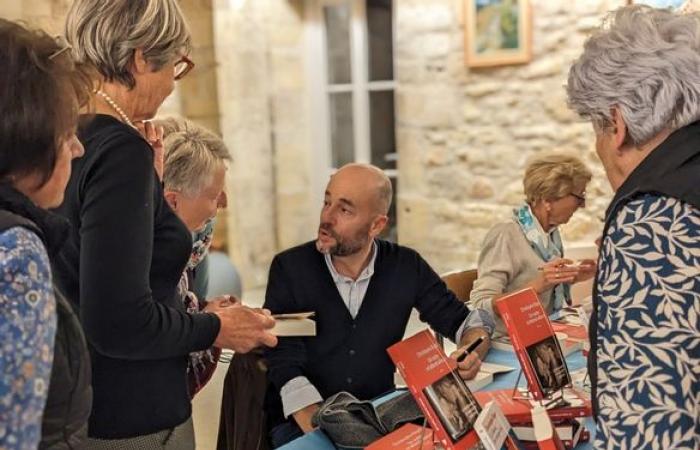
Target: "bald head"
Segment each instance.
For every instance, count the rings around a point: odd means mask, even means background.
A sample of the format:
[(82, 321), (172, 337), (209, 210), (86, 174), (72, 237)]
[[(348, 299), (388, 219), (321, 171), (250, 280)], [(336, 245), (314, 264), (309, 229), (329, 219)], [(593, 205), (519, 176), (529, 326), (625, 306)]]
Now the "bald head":
[(379, 168), (371, 164), (351, 163), (343, 166), (330, 178), (333, 180), (341, 180), (346, 181), (355, 186), (358, 191), (365, 191), (369, 198), (368, 199), (371, 203), (377, 214), (387, 215), (391, 204), (393, 190), (391, 182), (388, 176)]

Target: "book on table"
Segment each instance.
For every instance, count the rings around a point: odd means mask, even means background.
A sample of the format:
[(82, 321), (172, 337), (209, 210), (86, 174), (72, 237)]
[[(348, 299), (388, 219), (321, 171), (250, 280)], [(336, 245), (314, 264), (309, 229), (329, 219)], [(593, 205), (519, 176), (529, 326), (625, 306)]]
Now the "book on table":
[(425, 330), (388, 348), (388, 352), (435, 434), (435, 440), (448, 450), (462, 450), (478, 448), (480, 441), (472, 425), (482, 409), (458, 373), (456, 361), (448, 358), (438, 344), (434, 336), (429, 331)]
[[(515, 398), (513, 395), (513, 389), (500, 389), (502, 390), (483, 391), (474, 393), (474, 396), (482, 406), (486, 405), (489, 401), (493, 401), (497, 403), (511, 425), (531, 424), (531, 410), (541, 402), (532, 399), (522, 398)], [(566, 387), (563, 391), (563, 399), (566, 401), (559, 405), (554, 405), (546, 409), (550, 417), (553, 421), (561, 421), (579, 418), (588, 417), (592, 415), (592, 408), (590, 395), (578, 389)]]
[(545, 408), (541, 406), (537, 406), (532, 409), (532, 420), (534, 437), (540, 450), (565, 450), (564, 444), (558, 435), (556, 429), (553, 425), (551, 420)]
[(548, 317), (543, 308), (536, 293), (533, 289), (528, 288), (497, 298), (495, 305), (503, 321), (524, 374), (532, 397), (539, 400), (547, 398), (564, 387), (571, 384), (571, 379), (563, 352)]

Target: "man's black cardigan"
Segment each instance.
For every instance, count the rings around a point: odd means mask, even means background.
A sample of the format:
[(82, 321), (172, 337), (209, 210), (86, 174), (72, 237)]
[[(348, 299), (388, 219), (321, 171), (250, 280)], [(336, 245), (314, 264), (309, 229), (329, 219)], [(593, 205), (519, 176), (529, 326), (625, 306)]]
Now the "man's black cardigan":
[(271, 265), (266, 295), (265, 307), (276, 313), (311, 311), (316, 313), (317, 333), (315, 337), (280, 337), (278, 346), (267, 351), (270, 385), (266, 401), (269, 425), (273, 426), (282, 420), (279, 390), (289, 381), (298, 376), (306, 376), (324, 398), (340, 391), (348, 391), (360, 399), (370, 399), (393, 388), (394, 366), (385, 349), (403, 338), (412, 308), (419, 310), (421, 320), (443, 335), (453, 338), (469, 312), (419, 254), (413, 250), (385, 241), (377, 240), (377, 252), (373, 274), (360, 309), (354, 320), (351, 316), (338, 291), (323, 257), (312, 242), (290, 249), (276, 256)]

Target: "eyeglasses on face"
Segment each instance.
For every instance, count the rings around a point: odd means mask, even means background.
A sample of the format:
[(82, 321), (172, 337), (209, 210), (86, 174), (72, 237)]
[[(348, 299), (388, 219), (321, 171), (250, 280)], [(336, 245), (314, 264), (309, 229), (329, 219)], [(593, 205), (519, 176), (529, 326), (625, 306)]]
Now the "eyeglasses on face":
[(186, 76), (195, 66), (194, 62), (190, 60), (186, 55), (182, 55), (179, 60), (175, 62), (174, 69), (174, 77), (175, 81), (180, 80)]
[(582, 194), (578, 194), (571, 192), (569, 195), (573, 196), (577, 201), (580, 207), (584, 207), (586, 202), (586, 195), (584, 191)]

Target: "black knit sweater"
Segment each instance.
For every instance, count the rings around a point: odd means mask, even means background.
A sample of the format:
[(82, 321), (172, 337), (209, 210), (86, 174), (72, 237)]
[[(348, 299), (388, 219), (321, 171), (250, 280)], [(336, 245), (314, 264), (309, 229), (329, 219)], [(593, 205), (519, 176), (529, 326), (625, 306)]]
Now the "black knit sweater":
[(191, 238), (187, 229), (164, 201), (162, 189), (155, 176), (152, 150), (135, 130), (109, 116), (99, 115), (79, 129), (79, 137), (85, 148), (85, 156), (74, 161), (64, 203), (58, 211), (74, 225), (56, 263), (57, 281), (69, 298), (75, 302), (90, 348), (93, 365), (93, 408), (89, 424), (89, 436), (105, 438), (126, 438), (171, 428), (186, 421), (192, 412), (186, 382), (186, 356), (189, 352), (206, 349), (212, 345), (220, 326), (218, 318), (212, 314), (186, 314), (182, 303), (175, 295), (176, 287), (191, 251)]
[(370, 399), (393, 388), (394, 366), (385, 349), (402, 339), (413, 307), (419, 311), (421, 319), (443, 335), (453, 337), (469, 313), (468, 308), (458, 300), (417, 252), (389, 242), (378, 240), (374, 272), (357, 317), (353, 319), (339, 294), (322, 254), (317, 251), (313, 241), (291, 249), (276, 256), (271, 265), (266, 295), (265, 307), (275, 313), (316, 311), (317, 336), (306, 338), (280, 338), (278, 346), (267, 352), (269, 375), (272, 385), (268, 392), (266, 403), (269, 425), (273, 426), (282, 420), (279, 390), (290, 380), (298, 376), (306, 376), (324, 398), (340, 391), (348, 391), (360, 399)]

